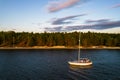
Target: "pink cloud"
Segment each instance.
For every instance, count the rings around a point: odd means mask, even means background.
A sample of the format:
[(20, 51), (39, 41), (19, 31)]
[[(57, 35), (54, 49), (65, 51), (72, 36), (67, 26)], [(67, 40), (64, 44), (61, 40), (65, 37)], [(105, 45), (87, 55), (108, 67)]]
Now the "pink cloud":
[(117, 4), (113, 6), (111, 7), (114, 8), (120, 7), (120, 4)]
[(80, 0), (67, 0), (64, 2), (53, 2), (53, 3), (49, 5), (48, 10), (50, 12), (55, 12), (63, 9), (66, 8), (76, 5), (79, 1), (82, 1)]

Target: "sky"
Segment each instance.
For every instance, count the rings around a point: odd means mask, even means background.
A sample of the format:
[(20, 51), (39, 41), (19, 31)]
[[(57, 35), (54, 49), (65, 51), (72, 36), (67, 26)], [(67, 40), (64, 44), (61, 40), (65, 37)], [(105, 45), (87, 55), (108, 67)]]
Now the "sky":
[(43, 31), (52, 32), (62, 32), (81, 31), (86, 32), (90, 31), (108, 33), (120, 33), (120, 0), (0, 0), (0, 31), (5, 31), (28, 32), (45, 32)]

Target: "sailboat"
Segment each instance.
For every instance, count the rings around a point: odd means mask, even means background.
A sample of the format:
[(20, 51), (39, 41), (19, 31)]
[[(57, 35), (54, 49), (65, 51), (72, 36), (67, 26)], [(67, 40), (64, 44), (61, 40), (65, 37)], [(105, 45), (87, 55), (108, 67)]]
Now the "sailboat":
[(78, 56), (78, 60), (74, 61), (70, 61), (67, 63), (71, 66), (88, 66), (92, 65), (92, 61), (90, 59), (86, 58), (80, 58), (80, 31), (79, 34), (79, 47)]

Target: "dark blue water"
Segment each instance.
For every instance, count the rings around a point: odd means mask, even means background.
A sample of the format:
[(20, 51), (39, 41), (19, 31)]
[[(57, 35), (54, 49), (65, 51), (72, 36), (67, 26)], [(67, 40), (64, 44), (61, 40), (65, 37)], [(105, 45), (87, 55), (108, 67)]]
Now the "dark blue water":
[(93, 62), (93, 64), (91, 67), (87, 68), (78, 68), (70, 67), (67, 62), (71, 60), (75, 60), (77, 58), (77, 54), (78, 50), (73, 50), (67, 49), (69, 50), (0, 50), (0, 80), (120, 80), (120, 50), (81, 50), (81, 56), (90, 58)]

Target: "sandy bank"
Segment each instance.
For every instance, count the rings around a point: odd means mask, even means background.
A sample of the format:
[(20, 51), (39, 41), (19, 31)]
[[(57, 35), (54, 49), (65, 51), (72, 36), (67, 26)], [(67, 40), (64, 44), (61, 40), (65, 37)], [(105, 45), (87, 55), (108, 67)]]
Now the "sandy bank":
[[(50, 47), (46, 46), (36, 46), (32, 47), (0, 47), (0, 49), (78, 49), (79, 47), (72, 47), (58, 46), (54, 46)], [(120, 49), (120, 47), (105, 47), (107, 46), (101, 47), (97, 46), (94, 46), (90, 47), (80, 47), (81, 50), (82, 49)]]

